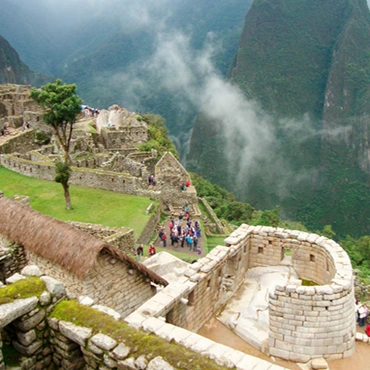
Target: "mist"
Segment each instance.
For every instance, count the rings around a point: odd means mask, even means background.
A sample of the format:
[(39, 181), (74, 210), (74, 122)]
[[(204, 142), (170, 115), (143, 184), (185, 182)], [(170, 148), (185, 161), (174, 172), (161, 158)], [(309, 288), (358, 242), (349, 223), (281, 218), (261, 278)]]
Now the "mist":
[[(155, 95), (157, 91), (164, 91), (171, 96), (172, 111), (176, 111), (172, 118), (170, 134), (185, 159), (192, 132), (191, 120), (198, 114), (205, 116), (223, 136), (226, 141), (226, 152), (229, 163), (230, 174), (236, 174), (236, 188), (243, 188), (250, 178), (263, 171), (270, 174), (271, 179), (276, 178), (275, 191), (280, 196), (286, 196), (286, 184), (308, 180), (315, 169), (307, 169), (296, 172), (282, 155), (276, 131), (276, 122), (255, 102), (247, 100), (239, 88), (225, 79), (225, 73), (221, 72), (214, 62), (216, 56), (224, 52), (225, 46), (215, 32), (208, 32), (204, 40), (194, 48), (194, 27), (186, 22), (182, 28), (171, 15), (180, 8), (185, 1), (163, 0), (83, 0), (77, 2), (73, 0), (66, 0), (59, 2), (52, 0), (3, 0), (30, 16), (31, 22), (45, 22), (56, 46), (63, 51), (72, 51), (80, 43), (86, 43), (87, 47), (76, 55), (72, 55), (64, 64), (72, 63), (83, 54), (93, 51), (95, 40), (89, 39), (91, 29), (101, 27), (101, 36), (107, 43), (116, 31), (123, 31), (125, 35), (145, 32), (152, 36), (152, 52), (148, 55), (144, 55), (125, 65), (124, 71), (120, 70), (97, 71), (91, 78), (94, 87), (92, 93), (103, 96), (115, 91), (115, 99), (111, 104), (118, 103), (131, 110), (145, 111), (144, 97), (149, 94)], [(291, 133), (292, 129), (299, 130), (301, 140), (317, 135), (317, 131), (308, 117), (302, 117), (302, 122), (284, 121), (277, 124), (285, 133)], [(50, 70), (56, 69), (62, 57), (58, 54), (53, 62), (57, 66), (49, 65)], [(279, 176), (283, 171), (285, 176)]]

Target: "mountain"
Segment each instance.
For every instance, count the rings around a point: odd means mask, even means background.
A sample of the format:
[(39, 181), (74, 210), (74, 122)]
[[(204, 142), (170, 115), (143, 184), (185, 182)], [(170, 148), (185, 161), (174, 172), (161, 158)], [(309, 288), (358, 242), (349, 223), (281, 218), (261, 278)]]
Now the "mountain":
[(31, 76), (32, 74), (28, 67), (21, 61), (18, 54), (4, 38), (0, 35), (0, 83), (2, 84), (6, 83), (27, 84), (31, 84)]
[(190, 99), (181, 90), (175, 93), (164, 86), (160, 74), (164, 72), (159, 65), (159, 74), (151, 68), (152, 60), (156, 53), (161, 51), (161, 38), (166, 37), (170, 38), (182, 33), (192, 52), (200, 53), (210, 41), (215, 45), (212, 60), (221, 75), (226, 75), (232, 58), (236, 53), (245, 15), (252, 0), (165, 0), (160, 2), (113, 0), (99, 2), (86, 0), (81, 0), (77, 8), (73, 2), (54, 3), (47, 0), (2, 0), (2, 10), (0, 14), (0, 31), (14, 46), (31, 69), (60, 78), (69, 83), (74, 82), (78, 87), (78, 93), (88, 105), (106, 109), (113, 101), (133, 111), (158, 113), (164, 117), (171, 136), (176, 141), (179, 151), (185, 152), (196, 109)]
[(17, 52), (9, 43), (9, 42), (0, 35), (0, 84), (10, 83), (13, 84), (29, 84), (39, 86), (50, 81), (50, 78), (39, 73), (31, 71), (30, 70), (27, 65), (22, 62)]
[(370, 161), (368, 124), (369, 120), (370, 68), (370, 13), (365, 0), (327, 0), (323, 1), (301, 0), (255, 0), (247, 14), (239, 43), (238, 51), (229, 72), (230, 81), (241, 88), (247, 100), (258, 106), (256, 117), (263, 117), (270, 125), (270, 134), (275, 138), (268, 143), (275, 150), (273, 156), (261, 156), (255, 160), (252, 170), (240, 173), (241, 165), (245, 159), (241, 156), (243, 145), (234, 134), (234, 155), (230, 161), (229, 143), (220, 127), (203, 115), (198, 118), (194, 126), (188, 158), (188, 168), (236, 193), (240, 200), (247, 201), (258, 208), (268, 208), (281, 205), (284, 216), (304, 222), (312, 230), (321, 228), (327, 224), (332, 224), (335, 231), (341, 236), (348, 234), (356, 236), (370, 233)]

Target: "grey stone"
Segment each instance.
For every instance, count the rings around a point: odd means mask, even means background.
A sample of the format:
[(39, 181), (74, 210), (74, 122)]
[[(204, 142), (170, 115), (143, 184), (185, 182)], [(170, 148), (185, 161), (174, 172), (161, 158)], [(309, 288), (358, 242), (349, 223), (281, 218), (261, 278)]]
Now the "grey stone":
[(113, 348), (117, 346), (117, 342), (109, 336), (99, 333), (92, 337), (91, 340), (94, 344), (100, 348), (101, 348), (108, 351), (112, 350)]
[(43, 311), (43, 309), (41, 310), (31, 317), (27, 319), (23, 319), (23, 318), (18, 320), (13, 323), (17, 328), (25, 332), (36, 327), (45, 317), (46, 314), (44, 309)]
[(138, 369), (143, 370), (147, 368), (148, 362), (145, 356), (146, 355), (142, 355), (138, 357), (135, 362), (135, 365)]
[(47, 320), (50, 327), (54, 330), (59, 330), (58, 321), (58, 319), (54, 318), (48, 318)]
[(103, 350), (98, 347), (90, 341), (88, 343), (88, 349), (92, 352), (97, 355), (102, 355), (104, 353)]
[(32, 356), (38, 350), (42, 347), (43, 343), (42, 341), (36, 341), (32, 343), (32, 344), (28, 346), (24, 346), (17, 342), (18, 341), (13, 341), (13, 345), (15, 349), (19, 352), (24, 354), (28, 356)]
[(24, 333), (20, 332), (16, 332), (17, 338), (20, 343), (25, 346), (27, 346), (31, 344), (36, 338), (36, 334), (35, 330), (31, 330), (29, 331)]
[(78, 298), (78, 302), (83, 305), (91, 307), (89, 306), (92, 306), (94, 304), (94, 300), (87, 296), (79, 296)]
[(17, 300), (11, 303), (0, 305), (0, 328), (4, 327), (16, 319), (20, 317), (34, 309), (38, 303), (38, 299), (35, 297), (29, 297), (31, 298)]
[(51, 293), (57, 298), (59, 298), (65, 295), (66, 295), (66, 293), (65, 286), (59, 281), (55, 279), (48, 276), (42, 276), (40, 279), (44, 281), (46, 285), (47, 290)]
[[(103, 359), (104, 359), (104, 363), (108, 368), (113, 369), (111, 368), (116, 368), (117, 366), (117, 362), (106, 354), (104, 354)], [(102, 367), (99, 368), (102, 369)]]
[(39, 298), (40, 302), (40, 305), (43, 306), (47, 305), (51, 303), (51, 294), (48, 292), (46, 291), (42, 293)]
[(43, 274), (39, 267), (35, 265), (27, 265), (21, 270), (21, 274), (25, 276), (35, 276), (39, 277), (43, 275)]
[(325, 369), (329, 369), (328, 364), (324, 358), (320, 358), (318, 359), (313, 359), (311, 362), (311, 368), (314, 370)]
[(61, 333), (71, 340), (79, 344), (80, 346), (85, 347), (87, 339), (91, 337), (92, 333), (92, 329), (83, 327), (77, 326), (71, 323), (63, 321), (59, 321), (59, 328)]
[(117, 369), (120, 370), (137, 370), (135, 364), (135, 359), (130, 357), (122, 361), (118, 361), (117, 364)]
[(130, 348), (124, 344), (122, 343), (121, 343), (113, 350), (113, 354), (118, 360), (122, 360), (124, 359), (128, 356), (130, 352)]
[(15, 274), (6, 279), (6, 284), (10, 284), (20, 280), (24, 279), (26, 278), (22, 275), (18, 273), (15, 273)]
[(149, 363), (147, 367), (147, 370), (175, 370), (175, 368), (174, 368), (160, 356), (158, 356), (149, 362)]

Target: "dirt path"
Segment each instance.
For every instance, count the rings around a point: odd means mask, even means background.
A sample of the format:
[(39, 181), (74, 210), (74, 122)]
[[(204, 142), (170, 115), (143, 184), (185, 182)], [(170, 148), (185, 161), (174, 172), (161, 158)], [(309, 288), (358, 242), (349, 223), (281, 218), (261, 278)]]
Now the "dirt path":
[[(204, 325), (197, 333), (218, 343), (220, 343), (245, 353), (291, 370), (301, 370), (301, 368), (295, 363), (275, 358), (276, 361), (262, 353), (244, 341), (216, 319), (212, 318), (209, 322)], [(328, 362), (330, 370), (365, 370), (370, 369), (370, 344), (360, 342), (356, 342), (356, 347), (354, 355), (348, 358), (337, 360), (333, 360)]]

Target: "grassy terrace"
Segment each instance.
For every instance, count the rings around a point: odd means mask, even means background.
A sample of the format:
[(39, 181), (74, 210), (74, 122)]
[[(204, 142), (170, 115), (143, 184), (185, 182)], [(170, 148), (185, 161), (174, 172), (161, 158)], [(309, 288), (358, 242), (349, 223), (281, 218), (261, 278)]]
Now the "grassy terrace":
[(65, 208), (65, 203), (62, 186), (57, 183), (24, 176), (0, 166), (0, 189), (4, 192), (5, 196), (10, 198), (16, 195), (24, 195), (29, 196), (32, 208), (41, 213), (63, 221), (75, 221), (98, 224), (113, 227), (120, 227), (124, 226), (135, 230), (135, 237), (139, 236), (150, 216), (145, 213), (147, 207), (153, 201), (148, 198), (130, 195), (75, 185), (71, 185), (70, 189), (72, 205), (75, 209), (67, 211)]

